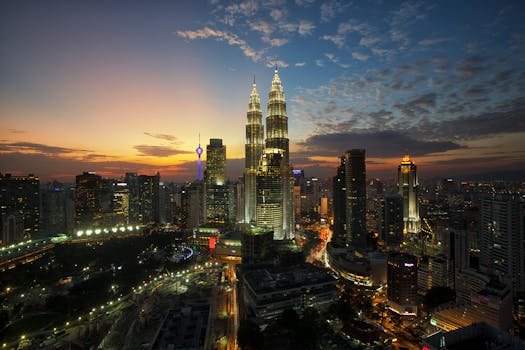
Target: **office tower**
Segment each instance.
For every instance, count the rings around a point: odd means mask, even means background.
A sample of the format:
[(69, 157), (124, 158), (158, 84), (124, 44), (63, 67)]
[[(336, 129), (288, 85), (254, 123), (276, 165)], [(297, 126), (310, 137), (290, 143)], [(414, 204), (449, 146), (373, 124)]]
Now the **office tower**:
[(244, 221), (248, 223), (255, 222), (256, 218), (256, 178), (260, 159), (264, 150), (264, 128), (262, 122), (262, 113), (260, 103), (260, 97), (257, 91), (255, 82), (254, 81), (249, 101), (247, 116), (245, 154), (244, 191), (245, 195), (244, 206), (245, 216)]
[(418, 289), (421, 293), (435, 287), (449, 287), (454, 289), (454, 280), (453, 261), (441, 256), (424, 256), (420, 261), (418, 265)]
[(206, 222), (213, 224), (225, 224), (228, 220), (229, 213), (228, 204), (229, 200), (228, 187), (226, 184), (226, 148), (223, 144), (221, 139), (210, 139), (210, 143), (206, 149), (205, 193), (206, 213)]
[(383, 212), (382, 237), (387, 247), (398, 250), (403, 240), (403, 230), (404, 226), (403, 219), (403, 198), (396, 194), (394, 195), (388, 195), (383, 198)]
[(261, 158), (258, 172), (256, 180), (257, 191), (256, 204), (256, 226), (262, 228), (269, 228), (273, 230), (275, 239), (284, 239), (283, 224), (283, 203), (282, 180), (283, 182), (282, 170), (283, 152), (279, 149), (266, 149)]
[(74, 217), (74, 201), (71, 197), (69, 187), (61, 183), (55, 181), (47, 184), (43, 189), (42, 194), (42, 230), (48, 234), (65, 233), (69, 232), (73, 229)]
[(6, 246), (16, 243), (24, 239), (24, 227), (22, 215), (21, 214), (14, 212), (9, 213), (11, 214), (3, 213), (0, 214), (1, 245)]
[(252, 226), (250, 227), (246, 227), (241, 233), (242, 260), (243, 264), (252, 264), (263, 261), (271, 257), (275, 252), (273, 248), (273, 231), (270, 229), (266, 229)]
[(321, 195), (321, 190), (320, 186), (319, 179), (314, 177), (305, 179), (302, 194), (302, 199), (301, 204), (302, 206), (301, 211), (309, 214), (313, 213), (317, 213), (319, 208)]
[(403, 200), (404, 224), (404, 233), (415, 233), (419, 232), (420, 228), (419, 205), (418, 200), (418, 194), (419, 182), (417, 172), (417, 168), (408, 155), (405, 155), (402, 160), (400, 165), (398, 167), (398, 193), (402, 196)]
[(141, 224), (146, 225), (160, 222), (160, 174), (158, 173), (152, 176), (144, 175), (137, 175), (137, 173), (126, 173), (125, 180), (129, 190), (129, 223), (134, 224)]
[(266, 148), (271, 150), (276, 149), (281, 151), (281, 183), (282, 203), (281, 207), (282, 213), (282, 238), (290, 238), (293, 233), (294, 225), (293, 198), (292, 200), (293, 178), (289, 160), (288, 117), (287, 119), (285, 96), (282, 84), (277, 69), (276, 69), (272, 80), (267, 107), (266, 129)]
[[(8, 216), (14, 215), (15, 219), (10, 221), (14, 226), (19, 227), (21, 225), (15, 225), (16, 222), (22, 222), (23, 232), (24, 237), (29, 238), (33, 235), (39, 232), (40, 226), (40, 199), (39, 178), (30, 173), (28, 176), (13, 176), (10, 174), (0, 174), (0, 215), (7, 217)], [(19, 241), (21, 238), (16, 235), (12, 238)]]
[(492, 272), (503, 278), (511, 280), (512, 292), (515, 293), (525, 290), (525, 230), (524, 226), (525, 204), (518, 196), (508, 195), (497, 195), (493, 198), (482, 200), (481, 209), (481, 217), (482, 239), (480, 256), (482, 265)]
[(195, 181), (195, 182), (187, 184), (181, 189), (180, 224), (182, 228), (187, 229), (195, 228), (204, 223), (204, 187), (202, 181)]
[(345, 176), (346, 198), (346, 229), (347, 237), (355, 247), (362, 248), (366, 247), (367, 243), (366, 214), (366, 178), (365, 149), (353, 149), (345, 152)]
[(387, 262), (387, 302), (390, 309), (401, 315), (415, 315), (417, 312), (417, 264), (417, 259), (415, 256), (403, 253), (390, 253)]
[(334, 218), (333, 231), (334, 239), (336, 238), (340, 239), (346, 237), (346, 177), (345, 173), (346, 165), (346, 157), (342, 156), (341, 159), (341, 163), (337, 170), (337, 174), (333, 178), (333, 208)]
[(301, 221), (302, 217), (301, 218), (302, 212), (304, 188), (305, 184), (304, 170), (297, 169), (299, 170), (293, 170), (294, 181), (293, 192), (293, 202), (294, 214), (297, 221)]
[(116, 225), (121, 226), (129, 224), (129, 189), (126, 183), (122, 182), (116, 182), (113, 189), (112, 194), (112, 203), (111, 207), (113, 215), (112, 225)]
[(197, 179), (198, 181), (202, 181), (203, 177), (202, 171), (202, 167), (201, 156), (203, 152), (203, 150), (200, 144), (200, 133), (199, 136), (199, 141), (198, 146), (195, 151), (198, 157), (197, 166)]
[(101, 208), (101, 192), (102, 180), (101, 176), (91, 172), (85, 172), (82, 174), (76, 176), (75, 207), (75, 229), (82, 229), (99, 226), (99, 221), (100, 223), (102, 213)]

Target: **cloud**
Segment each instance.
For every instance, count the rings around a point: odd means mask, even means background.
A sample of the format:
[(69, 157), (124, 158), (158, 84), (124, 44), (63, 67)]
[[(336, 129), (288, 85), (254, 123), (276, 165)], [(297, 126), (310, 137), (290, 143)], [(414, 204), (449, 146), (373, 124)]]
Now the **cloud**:
[(318, 134), (310, 136), (303, 142), (299, 143), (305, 151), (311, 154), (327, 156), (335, 156), (340, 155), (348, 149), (355, 148), (365, 148), (369, 157), (397, 157), (408, 151), (412, 155), (419, 156), (463, 148), (459, 144), (448, 141), (428, 141), (418, 140), (396, 131), (380, 131), (378, 132), (353, 132), (322, 134)]
[(148, 136), (159, 139), (173, 142), (179, 140), (175, 136), (167, 134), (163, 134), (157, 133), (157, 134), (146, 132), (143, 133)]
[(351, 3), (349, 4), (343, 5), (340, 1), (334, 0), (329, 0), (321, 5), (320, 9), (321, 17), (321, 22), (329, 22), (339, 14), (344, 11), (345, 7), (351, 5)]
[(269, 44), (274, 47), (279, 47), (284, 45), (289, 42), (287, 41), (289, 40), (282, 38), (274, 38), (264, 37), (263, 36), (262, 41)]
[(306, 62), (302, 61), (303, 62), (299, 62), (295, 63), (295, 66), (298, 67), (304, 67), (306, 64)]
[(284, 68), (288, 67), (288, 64), (285, 62), (284, 61), (272, 58), (268, 58), (266, 63), (266, 67), (270, 68), (274, 68), (275, 66), (279, 67)]
[(287, 12), (283, 9), (272, 9), (270, 12), (270, 17), (272, 17), (274, 21), (278, 21), (284, 17), (286, 13)]
[(166, 146), (144, 145), (137, 145), (133, 147), (139, 152), (139, 155), (144, 156), (163, 157), (167, 157), (182, 154), (189, 154), (194, 152), (178, 149)]
[(424, 46), (429, 46), (437, 44), (448, 41), (451, 39), (449, 38), (426, 38), (428, 39), (424, 39), (418, 42), (419, 45)]
[(429, 108), (436, 106), (436, 101), (437, 97), (436, 93), (428, 93), (418, 97), (408, 101), (409, 102), (393, 105), (397, 108), (404, 114), (410, 117), (413, 117), (417, 115), (425, 114), (429, 114)]
[(369, 57), (369, 56), (366, 55), (358, 52), (352, 52), (352, 57), (357, 60), (362, 61), (367, 61)]
[(308, 21), (302, 20), (299, 22), (298, 29), (298, 34), (302, 36), (311, 35), (313, 30), (315, 29), (315, 25)]
[(10, 128), (7, 130), (11, 133), (16, 134), (20, 134), (27, 133), (26, 131), (17, 129)]
[(295, 0), (295, 3), (299, 6), (307, 7), (312, 5), (316, 0)]
[(261, 59), (261, 54), (252, 48), (247, 44), (245, 40), (241, 39), (235, 34), (224, 31), (218, 30), (213, 29), (209, 27), (205, 27), (200, 29), (196, 30), (177, 31), (176, 34), (180, 37), (187, 40), (206, 39), (210, 38), (214, 38), (219, 41), (225, 41), (231, 46), (237, 46), (241, 49), (245, 56), (250, 57), (255, 63)]
[(82, 152), (90, 152), (84, 149), (79, 149), (69, 148), (57, 146), (52, 146), (38, 143), (26, 142), (12, 142), (10, 143), (0, 143), (0, 152), (10, 152), (33, 153), (37, 153), (49, 155), (55, 155), (71, 153)]
[(321, 59), (317, 59), (315, 62), (317, 66), (322, 67), (324, 67), (324, 64), (322, 60)]
[(320, 38), (323, 40), (331, 41), (333, 43), (337, 46), (339, 47), (343, 47), (344, 43), (344, 39), (345, 39), (343, 35), (339, 35), (324, 35)]

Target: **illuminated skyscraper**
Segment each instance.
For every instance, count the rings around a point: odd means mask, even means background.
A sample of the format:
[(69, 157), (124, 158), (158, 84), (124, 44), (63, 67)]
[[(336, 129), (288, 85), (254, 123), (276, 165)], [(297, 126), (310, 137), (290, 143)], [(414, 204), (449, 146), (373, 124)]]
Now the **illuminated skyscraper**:
[(76, 175), (75, 208), (75, 228), (81, 229), (98, 226), (101, 218), (102, 209), (101, 208), (101, 194), (102, 180), (101, 176), (91, 172), (85, 172), (81, 175)]
[(247, 115), (245, 154), (245, 204), (244, 209), (245, 222), (255, 222), (256, 218), (256, 177), (260, 159), (264, 149), (264, 128), (262, 122), (262, 113), (260, 103), (260, 97), (257, 91), (255, 81), (251, 92)]
[(283, 182), (282, 169), (283, 153), (281, 149), (276, 148), (272, 149), (266, 149), (262, 156), (256, 179), (257, 194), (256, 213), (256, 227), (273, 229), (275, 239), (283, 239), (284, 235), (283, 230), (283, 203), (282, 180)]
[(288, 117), (287, 119), (285, 97), (283, 87), (277, 69), (275, 69), (268, 100), (266, 126), (266, 149), (278, 149), (282, 151), (281, 169), (282, 203), (282, 238), (292, 237), (294, 224), (293, 199), (292, 191), (293, 187), (293, 177), (289, 162)]
[(226, 148), (223, 144), (221, 139), (210, 139), (210, 143), (206, 149), (206, 168), (205, 177), (206, 209), (206, 223), (225, 224), (228, 220), (228, 206), (229, 200), (228, 187), (226, 184)]
[(337, 175), (333, 177), (333, 208), (334, 218), (333, 231), (334, 239), (343, 239), (346, 234), (346, 178), (345, 173), (346, 163), (346, 159), (343, 155), (341, 158), (341, 163), (337, 170)]
[(347, 238), (356, 247), (364, 248), (367, 244), (366, 211), (366, 176), (365, 153), (365, 149), (353, 149), (345, 152), (345, 167), (346, 221), (346, 228)]
[(39, 178), (31, 174), (27, 176), (13, 176), (10, 174), (0, 174), (0, 231), (10, 231), (7, 239), (0, 237), (3, 241), (13, 243), (20, 240), (24, 237), (29, 238), (40, 230), (40, 183)]
[(418, 200), (418, 190), (419, 184), (416, 165), (412, 161), (408, 155), (405, 155), (402, 160), (398, 168), (398, 190), (403, 199), (404, 233), (417, 233), (420, 229), (419, 205)]

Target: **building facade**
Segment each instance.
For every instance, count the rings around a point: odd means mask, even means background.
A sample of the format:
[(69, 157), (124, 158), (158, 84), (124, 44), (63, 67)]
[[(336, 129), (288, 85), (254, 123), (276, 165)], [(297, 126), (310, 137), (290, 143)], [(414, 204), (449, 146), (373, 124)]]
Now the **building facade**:
[(365, 153), (365, 149), (353, 149), (345, 152), (345, 160), (346, 214), (346, 232), (347, 238), (356, 248), (363, 248), (367, 246), (366, 210), (366, 176)]
[(387, 268), (387, 302), (390, 309), (401, 315), (417, 315), (417, 286), (418, 270), (417, 257), (403, 253), (392, 253), (388, 255)]
[(416, 165), (413, 162), (408, 155), (405, 155), (398, 167), (398, 191), (403, 199), (404, 227), (404, 233), (417, 233), (420, 229), (420, 221), (419, 210), (418, 195), (419, 183)]
[(284, 91), (277, 69), (276, 69), (272, 80), (267, 107), (266, 129), (266, 148), (271, 150), (272, 154), (276, 149), (281, 151), (281, 208), (281, 232), (276, 234), (276, 238), (291, 238), (294, 230), (293, 192), (293, 176), (289, 161), (288, 117), (287, 117), (285, 96)]
[(221, 139), (210, 139), (210, 142), (206, 149), (205, 193), (206, 222), (212, 224), (226, 224), (229, 220), (229, 190), (226, 181), (226, 148)]
[(244, 187), (245, 198), (244, 203), (244, 221), (247, 223), (252, 223), (256, 221), (256, 198), (257, 194), (256, 185), (256, 180), (259, 163), (265, 146), (264, 141), (264, 127), (262, 123), (262, 112), (260, 102), (260, 97), (254, 82), (250, 96), (247, 115), (246, 133), (245, 156)]

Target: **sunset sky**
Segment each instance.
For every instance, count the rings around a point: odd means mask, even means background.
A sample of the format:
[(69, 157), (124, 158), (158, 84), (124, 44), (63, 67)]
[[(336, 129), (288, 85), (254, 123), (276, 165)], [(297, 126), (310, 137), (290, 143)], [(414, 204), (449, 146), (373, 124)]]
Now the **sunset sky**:
[(0, 172), (19, 174), (33, 173), (45, 180), (73, 181), (75, 175), (87, 170), (118, 178), (128, 170), (149, 174), (159, 171), (163, 180), (185, 181), (196, 177), (195, 150), (200, 132), (203, 149), (210, 138), (222, 138), (227, 150), (229, 178), (234, 178), (242, 174), (247, 103), (254, 75), (265, 108), (274, 65), (278, 65), (287, 98), (292, 162), (296, 168), (304, 168), (307, 176), (333, 176), (338, 155), (351, 148), (366, 148), (369, 175), (391, 178), (404, 152), (411, 153), (423, 176), (470, 176), (501, 171), (525, 173), (525, 3), (521, 1), (368, 1), (306, 0), (284, 1), (23, 1), (8, 0), (0, 2)]

